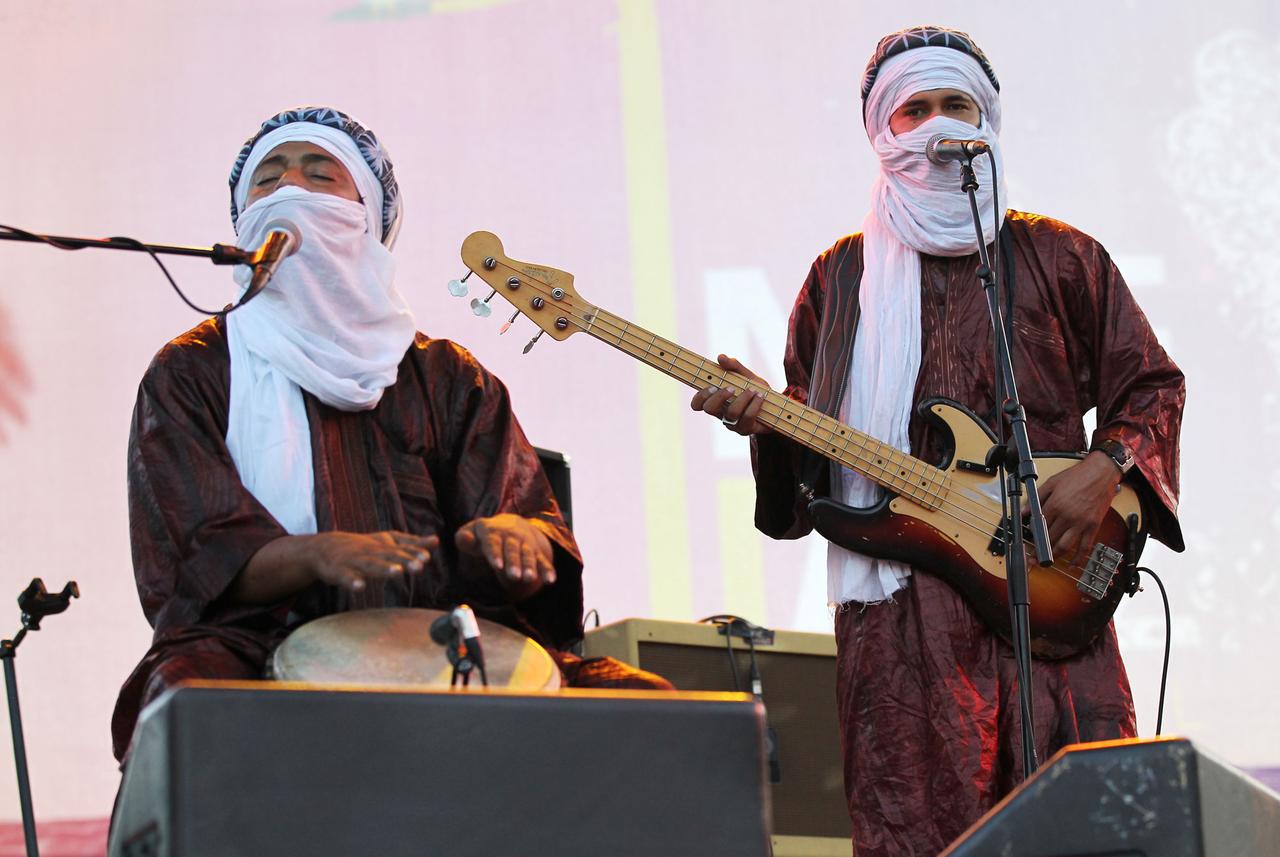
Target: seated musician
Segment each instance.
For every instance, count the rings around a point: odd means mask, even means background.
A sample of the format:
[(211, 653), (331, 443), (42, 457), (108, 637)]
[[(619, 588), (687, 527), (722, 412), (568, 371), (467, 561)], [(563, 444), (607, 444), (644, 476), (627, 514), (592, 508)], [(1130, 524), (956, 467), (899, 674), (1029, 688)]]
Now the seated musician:
[[(155, 630), (153, 645), (121, 690), (112, 724), (114, 753), (124, 759), (139, 711), (178, 681), (192, 678), (257, 679), (276, 645), (299, 623), (335, 612), (382, 606), (450, 607), (465, 600), (481, 616), (519, 630), (549, 648), (569, 686), (671, 688), (665, 680), (607, 659), (583, 661), (559, 650), (581, 638), (582, 559), (501, 382), (458, 345), (418, 333), (408, 305), (395, 286), (394, 244), (402, 211), (392, 164), (374, 135), (344, 113), (328, 108), (301, 108), (269, 118), (243, 148), (231, 173), (231, 213), (242, 247), (256, 247), (280, 218), (296, 225), (303, 239), (263, 292), (239, 309), (205, 321), (161, 349), (141, 382), (129, 443), (128, 478), (133, 563), (143, 610)], [(246, 286), (250, 271), (240, 266), (236, 277)]]

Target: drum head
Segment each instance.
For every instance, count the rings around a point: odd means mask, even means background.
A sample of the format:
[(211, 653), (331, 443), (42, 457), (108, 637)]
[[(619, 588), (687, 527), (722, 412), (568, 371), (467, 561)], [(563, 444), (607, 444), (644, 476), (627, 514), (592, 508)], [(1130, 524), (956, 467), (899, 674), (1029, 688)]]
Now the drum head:
[[(295, 630), (273, 653), (270, 672), (277, 680), (349, 685), (390, 685), (448, 687), (453, 673), (445, 648), (431, 640), (430, 627), (443, 611), (415, 608), (384, 608), (344, 612), (316, 619)], [(541, 646), (515, 630), (478, 618), (489, 686), (523, 690), (554, 690), (560, 687), (560, 673), (554, 661)], [(478, 670), (472, 674), (472, 687), (480, 684)]]

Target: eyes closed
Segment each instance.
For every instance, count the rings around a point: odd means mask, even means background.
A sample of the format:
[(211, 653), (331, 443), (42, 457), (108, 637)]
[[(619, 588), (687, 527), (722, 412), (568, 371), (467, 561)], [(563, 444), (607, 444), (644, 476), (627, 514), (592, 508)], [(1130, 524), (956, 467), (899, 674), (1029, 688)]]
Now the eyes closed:
[[(278, 182), (284, 174), (284, 170), (270, 170), (255, 177), (254, 187), (264, 187)], [(336, 181), (336, 177), (330, 173), (312, 168), (305, 171), (304, 175), (307, 180), (323, 183)]]

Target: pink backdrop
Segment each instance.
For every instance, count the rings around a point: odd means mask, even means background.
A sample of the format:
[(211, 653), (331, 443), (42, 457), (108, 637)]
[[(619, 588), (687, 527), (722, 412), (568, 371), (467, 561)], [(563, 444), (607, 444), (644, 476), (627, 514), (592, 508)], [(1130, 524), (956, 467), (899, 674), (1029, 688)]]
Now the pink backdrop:
[[(634, 614), (687, 620), (727, 610), (782, 628), (828, 629), (821, 542), (772, 543), (752, 531), (746, 447), (687, 410), (684, 390), (584, 336), (518, 353), (534, 329), (525, 321), (499, 339), (497, 317), (478, 321), (443, 285), (462, 272), (457, 247), (476, 228), (498, 232), (512, 256), (573, 271), (583, 296), (702, 353), (733, 352), (778, 383), (786, 311), (814, 255), (860, 223), (874, 166), (861, 127), (856, 87), (865, 58), (880, 33), (930, 20), (973, 32), (1004, 80), (1005, 150), (1014, 206), (1068, 219), (1111, 249), (1191, 386), (1184, 438), (1185, 555), (1152, 548), (1145, 558), (1166, 576), (1174, 606), (1175, 651), (1165, 730), (1189, 733), (1237, 764), (1280, 765), (1274, 722), (1279, 692), (1256, 672), (1276, 647), (1272, 619), (1280, 583), (1269, 553), (1280, 523), (1269, 495), (1280, 471), (1265, 453), (1277, 429), (1280, 297), (1267, 280), (1280, 240), (1277, 14), (1268, 2), (1035, 4), (998, 2), (959, 16), (951, 3), (880, 4), (746, 0), (420, 0), (90, 4), (50, 1), (0, 7), (0, 223), (65, 234), (124, 234), (159, 242), (203, 244), (230, 238), (224, 177), (240, 144), (268, 114), (302, 103), (335, 104), (378, 132), (395, 160), (408, 211), (398, 247), (399, 279), (425, 332), (462, 341), (507, 382), (530, 439), (572, 456), (576, 525), (588, 563), (587, 601), (607, 622)], [(0, 604), (39, 574), (53, 587), (77, 578), (85, 597), (24, 644), (19, 662), (37, 809), (42, 818), (104, 816), (117, 782), (106, 729), (116, 690), (150, 639), (130, 579), (123, 458), (136, 383), (158, 345), (197, 322), (143, 256), (0, 245)], [(1152, 730), (1164, 619), (1151, 586), (1117, 617), (1146, 735)], [(180, 259), (170, 267), (197, 301), (219, 306), (233, 294), (225, 272)], [(0, 818), (19, 814), (8, 749), (0, 746)], [(12, 605), (0, 626), (18, 628)]]

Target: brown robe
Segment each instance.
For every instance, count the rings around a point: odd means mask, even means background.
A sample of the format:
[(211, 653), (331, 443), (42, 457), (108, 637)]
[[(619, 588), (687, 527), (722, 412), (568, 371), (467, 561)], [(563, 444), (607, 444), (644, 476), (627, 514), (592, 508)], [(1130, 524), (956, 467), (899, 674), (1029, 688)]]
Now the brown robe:
[[(842, 730), (846, 790), (858, 856), (937, 854), (1022, 779), (1015, 668), (1010, 648), (986, 628), (957, 594), (923, 569), (890, 602), (843, 609), (837, 614), (837, 701)], [(1110, 258), (1097, 242), (1066, 224), (1036, 215), (1010, 211), (1002, 235), (1012, 261), (1013, 350), (1021, 400), (1028, 413), (1031, 444), (1036, 451), (1079, 451), (1087, 448), (1081, 416), (1097, 407), (1095, 440), (1116, 439), (1134, 454), (1135, 464), (1127, 478), (1143, 499), (1151, 534), (1179, 551), (1183, 541), (1177, 520), (1178, 440), (1185, 389), (1183, 376), (1162, 349)], [(974, 256), (922, 259), (922, 358), (913, 403), (940, 396), (961, 402), (995, 428), (994, 370), (990, 319)], [(830, 415), (839, 412), (858, 321), (858, 287), (862, 270), (860, 234), (844, 237), (816, 260), (793, 308), (785, 362), (788, 395)], [(1112, 626), (1087, 651), (1069, 661), (1035, 661), (1033, 672), (1036, 736), (1042, 761), (1066, 743), (1133, 736), (1136, 731), (1131, 695)], [(829, 496), (832, 465), (779, 435), (754, 437), (752, 449), (757, 485), (756, 525), (774, 538), (798, 538), (812, 531), (800, 483)], [(938, 464), (949, 439), (917, 414), (909, 426), (913, 455)], [(1000, 299), (1005, 306), (1010, 278), (1005, 276)]]
[[(418, 335), (399, 366), (397, 380), (370, 412), (338, 412), (304, 393), (312, 440), (318, 530), (364, 532), (395, 530), (442, 537), (442, 547), (424, 573), (357, 593), (318, 583), (280, 604), (264, 607), (237, 605), (225, 596), (230, 583), (259, 548), (287, 533), (243, 485), (225, 443), (231, 368), (222, 320), (211, 318), (161, 349), (142, 380), (134, 415), (128, 459), (130, 528), (135, 576), (144, 612), (155, 630), (152, 647), (122, 688), (112, 723), (114, 753), (123, 759), (140, 708), (185, 678), (259, 679), (269, 654), (293, 626), (341, 610), (386, 606), (450, 607), (465, 600), (481, 616), (519, 630), (555, 650), (581, 638), (582, 560), (536, 457), (513, 414), (505, 386), (457, 344)], [(452, 549), (452, 534), (466, 521), (504, 511), (530, 518), (552, 542), (558, 581), (517, 606), (510, 604), (491, 570)], [(555, 652), (569, 683), (630, 683), (612, 663), (587, 665), (588, 677), (580, 660)], [(637, 677), (641, 686), (670, 686), (647, 675)]]

